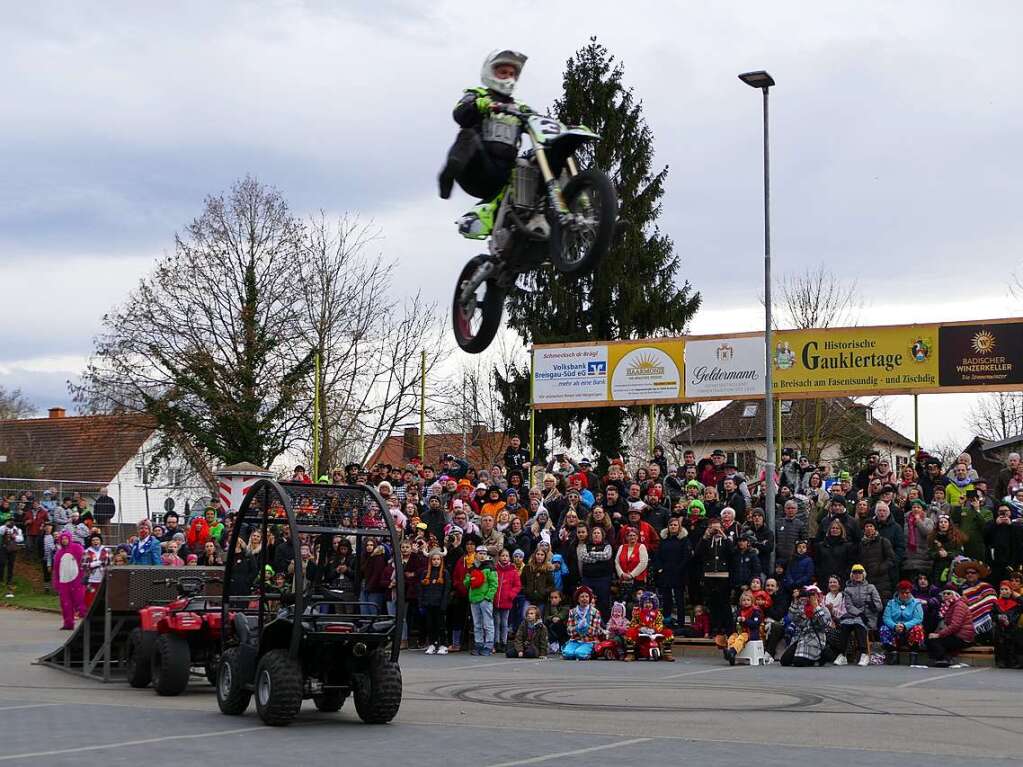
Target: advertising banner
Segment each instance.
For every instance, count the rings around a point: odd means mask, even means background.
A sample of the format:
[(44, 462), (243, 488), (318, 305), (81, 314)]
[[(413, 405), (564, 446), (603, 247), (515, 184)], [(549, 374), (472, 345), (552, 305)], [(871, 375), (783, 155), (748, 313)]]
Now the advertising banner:
[[(962, 323), (776, 331), (772, 343), (773, 389), (777, 397), (855, 396), (871, 394), (924, 394), (952, 390), (1023, 391), (1023, 318)], [(718, 399), (755, 399), (763, 397), (765, 356), (763, 334), (746, 334), (735, 336), (659, 339), (559, 347), (534, 347), (534, 403), (537, 408), (551, 407), (635, 405)]]
[(595, 345), (589, 346), (555, 347), (536, 348), (534, 352), (533, 383), (533, 396), (535, 405), (565, 404), (569, 405), (580, 402), (603, 403), (608, 400), (608, 345)]
[(774, 390), (777, 394), (794, 393), (837, 392), (849, 394), (899, 390), (918, 390), (938, 387), (938, 325), (910, 325), (908, 326), (817, 329), (779, 332), (775, 334), (772, 361), (774, 365)]
[(977, 386), (1002, 386), (1023, 383), (1023, 323), (975, 324), (942, 326), (939, 333), (940, 359), (940, 385), (948, 387)]
[(724, 338), (705, 340), (688, 340), (685, 345), (685, 372), (684, 395), (689, 398), (706, 397), (729, 398), (763, 395), (764, 389), (765, 350), (763, 336), (758, 337)]
[(613, 402), (625, 402), (666, 400), (677, 401), (682, 397), (683, 339), (673, 339), (666, 341), (644, 341), (610, 345), (609, 350), (609, 361), (611, 370), (609, 400)]

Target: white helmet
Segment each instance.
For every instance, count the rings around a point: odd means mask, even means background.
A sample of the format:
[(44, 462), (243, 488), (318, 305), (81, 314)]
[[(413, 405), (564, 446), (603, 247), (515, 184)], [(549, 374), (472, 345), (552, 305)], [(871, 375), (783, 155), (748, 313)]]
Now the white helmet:
[[(495, 50), (488, 54), (483, 63), (481, 71), (481, 81), (485, 87), (507, 96), (512, 95), (517, 79), (520, 75), (527, 58), (524, 54), (510, 50)], [(497, 79), (494, 75), (493, 69), (499, 64), (508, 64), (516, 68), (517, 72), (516, 78)]]

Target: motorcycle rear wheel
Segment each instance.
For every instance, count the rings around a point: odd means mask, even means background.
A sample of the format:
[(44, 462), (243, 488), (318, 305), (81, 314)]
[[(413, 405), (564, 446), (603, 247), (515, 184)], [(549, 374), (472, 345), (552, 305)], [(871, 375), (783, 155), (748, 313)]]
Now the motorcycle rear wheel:
[(486, 256), (477, 256), (469, 261), (462, 270), (456, 282), (452, 306), (452, 322), (455, 339), (461, 349), (466, 352), (474, 354), (482, 352), (489, 346), (499, 329), (503, 312), (506, 291), (497, 284), (496, 280), (486, 280), (477, 288), (474, 305), (467, 309), (461, 303), (462, 283), (471, 278), (479, 266), (486, 260)]
[(617, 196), (612, 182), (603, 172), (590, 168), (581, 171), (567, 182), (563, 190), (565, 201), (572, 215), (585, 222), (564, 226), (552, 216), (551, 247), (551, 259), (556, 269), (564, 274), (583, 274), (594, 269), (609, 251), (614, 233), (618, 209)]

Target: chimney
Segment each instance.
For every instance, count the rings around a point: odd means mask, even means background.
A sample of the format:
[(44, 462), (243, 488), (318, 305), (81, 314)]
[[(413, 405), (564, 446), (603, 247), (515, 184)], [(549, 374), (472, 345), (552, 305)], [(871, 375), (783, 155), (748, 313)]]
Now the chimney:
[(403, 431), (402, 455), (404, 460), (410, 459), (418, 455), (419, 451), (419, 429), (416, 427), (406, 427)]
[(66, 414), (66, 410), (61, 407), (53, 407), (48, 409), (48, 417), (51, 419), (57, 419), (64, 418)]

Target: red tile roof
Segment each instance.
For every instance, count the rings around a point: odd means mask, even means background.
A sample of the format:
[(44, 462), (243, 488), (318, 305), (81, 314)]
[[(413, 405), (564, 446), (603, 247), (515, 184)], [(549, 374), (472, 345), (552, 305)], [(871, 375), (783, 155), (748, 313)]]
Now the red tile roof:
[(155, 425), (147, 419), (136, 416), (104, 415), (92, 416), (6, 420), (0, 421), (0, 454), (7, 455), (9, 461), (33, 465), (41, 478), (83, 480), (109, 482), (136, 455), (142, 445), (155, 431)]
[[(766, 426), (763, 401), (732, 401), (720, 410), (671, 438), (672, 444), (708, 444), (760, 440), (765, 437)], [(797, 399), (791, 401), (791, 411), (782, 415), (782, 435), (788, 437), (801, 433), (801, 426), (804, 421), (812, 422), (814, 417), (815, 399)], [(914, 442), (874, 417), (867, 426), (875, 442), (913, 448)], [(827, 420), (844, 425), (849, 410), (863, 406), (848, 398), (821, 399), (824, 406), (823, 416)], [(749, 417), (742, 416), (746, 406), (755, 406), (755, 413)]]
[[(474, 442), (472, 433), (465, 436), (466, 460), (477, 469), (488, 468), (498, 462), (510, 442), (511, 435), (504, 432), (485, 432)], [(418, 435), (410, 435), (407, 445), (404, 435), (393, 435), (386, 438), (378, 449), (374, 451), (367, 463), (368, 467), (380, 462), (387, 464), (405, 466), (412, 457), (418, 456)], [(426, 463), (437, 466), (441, 455), (448, 453), (463, 458), (463, 433), (452, 433), (450, 434), (425, 434), (425, 449)]]

